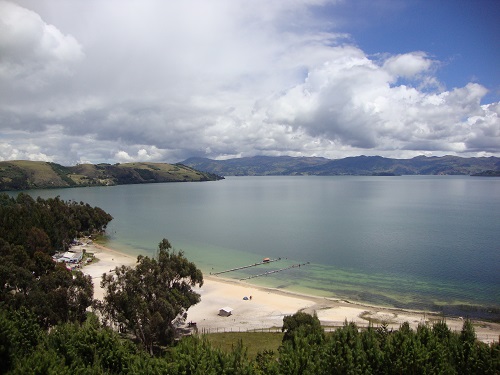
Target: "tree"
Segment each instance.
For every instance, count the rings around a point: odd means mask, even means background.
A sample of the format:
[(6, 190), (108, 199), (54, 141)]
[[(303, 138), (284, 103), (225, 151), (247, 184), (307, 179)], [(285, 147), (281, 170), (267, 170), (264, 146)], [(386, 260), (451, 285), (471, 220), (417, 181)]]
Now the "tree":
[(31, 355), (42, 338), (43, 333), (36, 320), (36, 316), (30, 311), (24, 308), (16, 310), (10, 310), (0, 309), (0, 368), (3, 373), (7, 372), (17, 358)]
[(48, 254), (36, 250), (31, 258), (22, 246), (12, 246), (0, 238), (0, 307), (9, 307), (15, 309), (24, 307), (34, 312), (41, 326), (48, 328), (60, 322), (73, 321), (83, 322), (86, 317), (86, 309), (92, 304), (93, 287), (91, 278), (78, 271), (72, 273), (61, 264), (56, 264)]
[(78, 271), (70, 272), (61, 264), (56, 264), (50, 255), (57, 249), (65, 248), (78, 233), (93, 233), (102, 231), (113, 217), (98, 207), (92, 207), (88, 204), (62, 201), (58, 197), (45, 200), (39, 197), (35, 201), (29, 194), (21, 193), (16, 198), (0, 193), (0, 307), (16, 309), (24, 307), (34, 312), (41, 326), (48, 328), (62, 322), (83, 322), (86, 318), (86, 310), (92, 303), (93, 287), (91, 278)]
[(324, 331), (318, 318), (316, 314), (312, 315), (306, 313), (301, 311), (299, 311), (292, 315), (285, 316), (283, 320), (282, 332), (284, 332), (283, 341), (293, 340), (294, 334), (302, 330), (309, 335), (317, 334), (320, 339), (324, 339)]
[(113, 217), (98, 207), (91, 207), (89, 204), (63, 201), (58, 197), (45, 200), (39, 197), (35, 200), (27, 194), (21, 193), (15, 198), (2, 193), (0, 197), (0, 237), (12, 245), (22, 245), (31, 257), (37, 250), (52, 255), (54, 251), (66, 249), (68, 244), (79, 234), (91, 234), (103, 232)]
[(28, 254), (32, 255), (36, 253), (37, 251), (49, 254), (51, 251), (51, 244), (50, 239), (46, 233), (41, 229), (36, 227), (32, 227), (29, 231), (27, 235), (26, 241), (24, 247)]
[(170, 344), (174, 338), (174, 332), (173, 320), (177, 317), (185, 318), (187, 309), (200, 301), (200, 296), (191, 288), (196, 285), (203, 286), (203, 276), (201, 271), (191, 262), (185, 258), (183, 252), (175, 252), (168, 240), (164, 239), (160, 242), (156, 258), (138, 255), (136, 268), (123, 266), (115, 268), (115, 275), (109, 274), (102, 277), (101, 285), (105, 290), (105, 295), (103, 303), (100, 308), (106, 320), (122, 326), (131, 331), (151, 355), (157, 346)]

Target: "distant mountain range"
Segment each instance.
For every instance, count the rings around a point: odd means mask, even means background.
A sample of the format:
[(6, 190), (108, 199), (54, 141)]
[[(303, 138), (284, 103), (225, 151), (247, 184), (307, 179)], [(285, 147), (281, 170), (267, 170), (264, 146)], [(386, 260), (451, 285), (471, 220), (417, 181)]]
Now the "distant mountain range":
[(454, 156), (432, 157), (420, 156), (409, 159), (394, 159), (377, 156), (359, 156), (333, 160), (319, 157), (299, 157), (281, 156), (277, 157), (265, 156), (257, 156), (222, 160), (217, 160), (195, 157), (185, 160), (181, 164), (203, 171), (226, 176), (253, 176), (276, 175), (314, 175), (323, 176), (346, 175), (461, 175), (500, 176), (500, 158), (496, 157), (463, 158)]
[(22, 161), (0, 161), (0, 191), (87, 186), (101, 186), (166, 182), (201, 181), (211, 181), (221, 179), (225, 176), (304, 175), (332, 176), (337, 175), (378, 175), (383, 176), (406, 175), (470, 175), (500, 177), (500, 158), (496, 157), (464, 158), (452, 156), (436, 157), (421, 156), (410, 159), (393, 159), (376, 156), (360, 156), (333, 160), (319, 157), (257, 156), (224, 160), (215, 160), (204, 158), (190, 158), (178, 164), (156, 163), (95, 164), (82, 164), (68, 167), (48, 162)]
[(0, 191), (17, 190), (24, 190), (40, 188), (57, 188), (83, 186), (101, 186), (148, 183), (167, 182), (208, 181), (224, 178), (211, 173), (198, 171), (191, 167), (179, 164), (155, 163), (129, 163), (112, 165), (108, 164), (82, 164), (75, 166), (67, 167), (54, 163), (30, 161), (2, 161), (0, 165)]

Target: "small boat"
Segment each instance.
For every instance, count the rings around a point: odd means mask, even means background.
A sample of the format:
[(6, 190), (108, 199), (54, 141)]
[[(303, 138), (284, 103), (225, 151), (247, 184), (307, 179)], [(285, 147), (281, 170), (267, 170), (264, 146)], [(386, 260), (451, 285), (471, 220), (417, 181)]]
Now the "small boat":
[(270, 258), (266, 257), (268, 258), (265, 258), (263, 259), (263, 263), (267, 263), (270, 262)]

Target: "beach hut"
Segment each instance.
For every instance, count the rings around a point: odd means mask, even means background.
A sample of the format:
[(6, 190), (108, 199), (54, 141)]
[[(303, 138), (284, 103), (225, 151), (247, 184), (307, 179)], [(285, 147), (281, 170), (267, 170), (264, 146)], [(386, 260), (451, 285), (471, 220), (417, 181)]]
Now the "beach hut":
[(226, 317), (231, 315), (233, 310), (232, 308), (228, 307), (224, 307), (219, 310), (219, 315), (222, 316)]

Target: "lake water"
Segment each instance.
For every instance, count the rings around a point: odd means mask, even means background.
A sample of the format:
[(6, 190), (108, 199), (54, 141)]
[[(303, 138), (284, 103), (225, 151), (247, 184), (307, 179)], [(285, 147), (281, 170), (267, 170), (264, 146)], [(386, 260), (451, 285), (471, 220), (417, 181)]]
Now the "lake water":
[(206, 273), (212, 273), (261, 261), (265, 257), (275, 258), (282, 257), (280, 261), (223, 275), (238, 279), (297, 264), (308, 264), (270, 275), (250, 279), (251, 283), (325, 296), (382, 305), (429, 310), (464, 316), (500, 319), (500, 179), (463, 176), (422, 176), (376, 177), (343, 176), (327, 177), (281, 177), (231, 177), (218, 182), (154, 184), (30, 191), (33, 196), (52, 197), (59, 195), (64, 200), (83, 201), (100, 207), (113, 215), (114, 219), (108, 227), (109, 246), (134, 254), (154, 255), (161, 238), (168, 238), (176, 250), (180, 249)]

